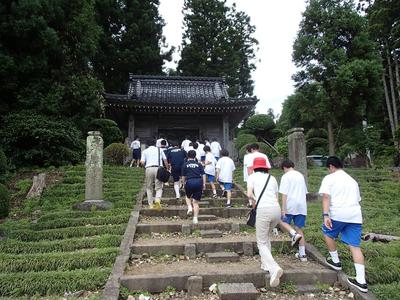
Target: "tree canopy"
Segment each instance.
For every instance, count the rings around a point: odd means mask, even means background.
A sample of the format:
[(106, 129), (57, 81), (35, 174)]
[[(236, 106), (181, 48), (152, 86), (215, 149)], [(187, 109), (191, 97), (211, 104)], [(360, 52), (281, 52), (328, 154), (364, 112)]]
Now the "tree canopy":
[(228, 88), (228, 92), (230, 96), (253, 96), (254, 83), (251, 78), (251, 73), (255, 68), (255, 53), (258, 42), (253, 36), (256, 28), (251, 24), (249, 16), (243, 12), (237, 11), (235, 5), (231, 7), (226, 7), (226, 0), (185, 0), (183, 9), (184, 15), (184, 26), (185, 30), (182, 39), (182, 48), (181, 59), (178, 65), (178, 73), (187, 76), (200, 76), (225, 77)]

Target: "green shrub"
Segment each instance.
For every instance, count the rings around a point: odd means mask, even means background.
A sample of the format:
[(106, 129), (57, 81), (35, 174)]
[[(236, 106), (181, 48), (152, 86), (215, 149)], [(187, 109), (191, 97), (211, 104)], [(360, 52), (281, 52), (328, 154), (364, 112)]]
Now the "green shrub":
[(104, 147), (106, 147), (111, 144), (114, 143), (120, 143), (123, 141), (123, 137), (122, 133), (117, 124), (115, 121), (108, 119), (95, 119), (90, 123), (88, 132), (89, 131), (100, 131), (102, 135), (104, 142)]
[(94, 236), (102, 234), (123, 234), (125, 230), (126, 225), (124, 224), (122, 225), (112, 225), (90, 226), (73, 227), (57, 229), (52, 229), (40, 231), (36, 231), (27, 229), (19, 230), (15, 230), (11, 232), (8, 237), (13, 238), (24, 241), (56, 240), (77, 237), (85, 237)]
[(113, 143), (106, 147), (104, 151), (105, 162), (111, 165), (123, 165), (125, 160), (129, 155), (130, 152), (128, 147), (124, 144), (120, 143)]
[(66, 239), (62, 240), (31, 242), (26, 242), (17, 240), (9, 239), (0, 242), (0, 252), (14, 254), (27, 254), (55, 252), (70, 252), (82, 249), (101, 248), (118, 247), (122, 239), (122, 236), (105, 234), (105, 235), (91, 237)]
[(6, 154), (9, 158), (11, 163), (16, 166), (25, 166), (29, 165), (44, 166), (58, 166), (71, 163), (77, 163), (82, 159), (84, 151), (84, 143), (81, 137), (81, 133), (72, 123), (58, 119), (52, 119), (46, 116), (37, 114), (33, 112), (23, 112), (9, 114), (3, 118), (3, 127), (0, 131), (1, 143)]
[(288, 138), (289, 137), (285, 136), (277, 139), (274, 145), (274, 146), (277, 150), (279, 152), (280, 156), (287, 157), (288, 157)]
[(3, 273), (17, 272), (42, 271), (65, 271), (77, 269), (86, 269), (94, 267), (111, 267), (114, 261), (119, 252), (119, 248), (106, 248), (102, 249), (93, 249), (81, 251), (62, 253), (29, 254), (22, 255), (8, 254), (0, 254), (0, 268)]
[(263, 114), (256, 114), (258, 115), (254, 115), (247, 120), (245, 124), (245, 128), (248, 129), (252, 130), (256, 132), (260, 132), (265, 131), (272, 130), (275, 126), (274, 120), (269, 115)]
[(1, 184), (0, 185), (0, 218), (4, 218), (8, 216), (10, 207), (10, 198), (9, 193), (5, 185)]
[(93, 269), (66, 271), (33, 272), (21, 273), (6, 273), (0, 274), (0, 295), (5, 296), (12, 296), (16, 297), (23, 296), (62, 294), (68, 291), (70, 292), (82, 290), (93, 291), (103, 288), (111, 271), (111, 268), (94, 268)]
[(245, 145), (257, 142), (257, 138), (253, 134), (249, 134), (245, 133), (238, 136), (235, 140), (235, 147), (237, 150), (241, 149)]

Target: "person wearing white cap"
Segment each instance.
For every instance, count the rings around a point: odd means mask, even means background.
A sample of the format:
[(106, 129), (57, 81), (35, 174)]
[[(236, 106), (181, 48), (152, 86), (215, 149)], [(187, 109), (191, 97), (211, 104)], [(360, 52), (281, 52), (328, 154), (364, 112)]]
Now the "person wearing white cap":
[(283, 270), (274, 259), (271, 253), (271, 244), (270, 240), (271, 230), (276, 227), (280, 221), (281, 211), (278, 199), (278, 184), (276, 179), (268, 173), (270, 169), (265, 158), (261, 157), (256, 157), (252, 164), (252, 173), (247, 180), (247, 196), (252, 202), (253, 208), (257, 207), (256, 222), (255, 224), (257, 244), (261, 260), (261, 269), (269, 272), (270, 276), (270, 287), (274, 287), (278, 286), (280, 282), (280, 278), (283, 274)]

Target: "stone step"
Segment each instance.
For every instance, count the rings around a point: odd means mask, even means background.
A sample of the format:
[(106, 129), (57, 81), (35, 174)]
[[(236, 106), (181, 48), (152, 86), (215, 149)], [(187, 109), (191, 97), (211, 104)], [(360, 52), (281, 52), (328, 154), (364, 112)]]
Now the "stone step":
[[(149, 263), (128, 267), (121, 279), (121, 285), (133, 291), (145, 290), (152, 293), (159, 293), (165, 290), (169, 286), (173, 287), (178, 291), (187, 289), (187, 284), (189, 277), (196, 276), (202, 277), (202, 282), (203, 290), (205, 290), (214, 283), (222, 282), (227, 283), (236, 283), (251, 282), (258, 288), (269, 286), (269, 274), (260, 269), (260, 262), (254, 260), (225, 263), (211, 263), (195, 260), (183, 260), (185, 261), (167, 262), (159, 263), (154, 265)], [(279, 257), (275, 257), (285, 271), (281, 279), (281, 283), (289, 283), (299, 286), (309, 286), (314, 285), (316, 290), (318, 285), (323, 284), (333, 285), (337, 280), (337, 273), (314, 262), (307, 262), (306, 264), (295, 261), (285, 264), (279, 261)]]
[(200, 233), (201, 237), (204, 238), (217, 238), (222, 237), (222, 232), (220, 230), (212, 229), (210, 230), (201, 230)]
[(200, 214), (198, 215), (198, 219), (199, 223), (201, 221), (209, 221), (216, 220), (217, 218), (217, 216), (210, 214)]
[(256, 300), (260, 293), (255, 287), (253, 283), (222, 283), (218, 285), (218, 294), (221, 300)]
[(205, 207), (209, 207), (210, 206), (210, 202), (208, 201), (199, 201), (198, 203), (200, 207), (200, 208)]
[[(226, 198), (215, 198), (215, 199), (211, 197), (203, 197), (200, 202), (205, 201), (209, 202), (209, 206), (216, 207), (225, 207), (226, 202)], [(161, 200), (162, 204), (171, 205), (186, 205), (185, 199), (186, 198), (182, 197), (180, 199), (172, 198), (174, 197), (168, 198), (164, 198), (164, 196)], [(247, 198), (232, 198), (231, 200), (233, 204), (246, 206), (247, 204)], [(143, 206), (148, 204), (147, 199), (143, 199), (142, 204), (143, 202)]]
[[(147, 253), (150, 255), (155, 255), (159, 253), (164, 253), (170, 255), (184, 255), (185, 245), (190, 244), (194, 244), (196, 247), (196, 254), (202, 253), (219, 252), (223, 252), (228, 251), (243, 254), (246, 256), (252, 256), (259, 251), (258, 250), (255, 236), (240, 237), (242, 239), (227, 237), (224, 236), (219, 239), (201, 239), (194, 237), (170, 239), (166, 240), (144, 239), (135, 241), (131, 248), (131, 254), (138, 254)], [(281, 249), (290, 246), (290, 240), (271, 240), (271, 247), (274, 249)]]
[[(238, 207), (240, 208), (234, 207), (228, 208), (218, 207), (220, 208), (214, 207), (210, 207), (208, 208), (201, 208), (199, 212), (199, 216), (204, 215), (213, 215), (219, 217), (225, 218), (246, 217), (251, 209), (244, 207)], [(157, 217), (172, 217), (187, 218), (187, 211), (186, 207), (164, 207), (159, 211), (152, 209), (148, 208), (144, 208), (140, 211), (140, 215), (144, 216)]]
[(236, 262), (240, 260), (240, 256), (237, 253), (233, 252), (210, 252), (212, 253), (208, 253), (204, 254), (206, 255), (207, 262), (211, 263), (228, 262)]
[[(170, 188), (163, 188), (163, 197), (175, 197), (176, 195), (174, 190), (173, 187), (168, 187)], [(232, 192), (232, 197), (245, 197), (245, 194), (241, 191), (237, 189), (233, 189)], [(202, 196), (203, 197), (210, 197), (213, 195), (212, 190), (208, 189), (207, 189), (203, 191)], [(222, 193), (222, 191), (221, 190), (217, 190), (217, 194), (220, 196)], [(184, 196), (185, 194), (183, 190), (181, 190), (181, 196)]]
[(151, 224), (143, 223), (139, 223), (136, 227), (136, 232), (140, 234), (143, 233), (149, 234), (152, 233), (166, 233), (181, 232), (186, 234), (191, 233), (196, 229), (204, 230), (208, 230), (215, 229), (222, 231), (229, 231), (233, 233), (240, 233), (240, 227), (246, 227), (244, 220), (234, 219), (234, 221), (228, 221), (224, 222), (223, 220), (219, 221), (212, 221), (205, 223), (203, 221), (195, 225), (189, 220), (179, 219), (173, 222), (149, 223)]

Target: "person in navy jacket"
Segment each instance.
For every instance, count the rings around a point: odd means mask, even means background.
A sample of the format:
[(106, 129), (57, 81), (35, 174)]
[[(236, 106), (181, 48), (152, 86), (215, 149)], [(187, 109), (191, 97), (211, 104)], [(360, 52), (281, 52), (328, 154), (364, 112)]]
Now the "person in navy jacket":
[(187, 155), (186, 151), (185, 150), (180, 148), (178, 144), (179, 143), (173, 142), (173, 148), (169, 149), (168, 148), (167, 157), (168, 163), (170, 164), (171, 168), (171, 174), (173, 178), (174, 182), (174, 188), (176, 196), (176, 200), (180, 198), (180, 179), (182, 175), (182, 167), (186, 159)]
[(189, 216), (193, 214), (193, 223), (196, 224), (198, 223), (199, 206), (198, 202), (201, 199), (202, 193), (206, 186), (206, 178), (203, 166), (198, 162), (196, 160), (196, 151), (190, 150), (188, 153), (188, 157), (187, 161), (183, 164), (182, 169), (182, 174), (185, 185), (186, 201), (188, 208), (187, 213)]

